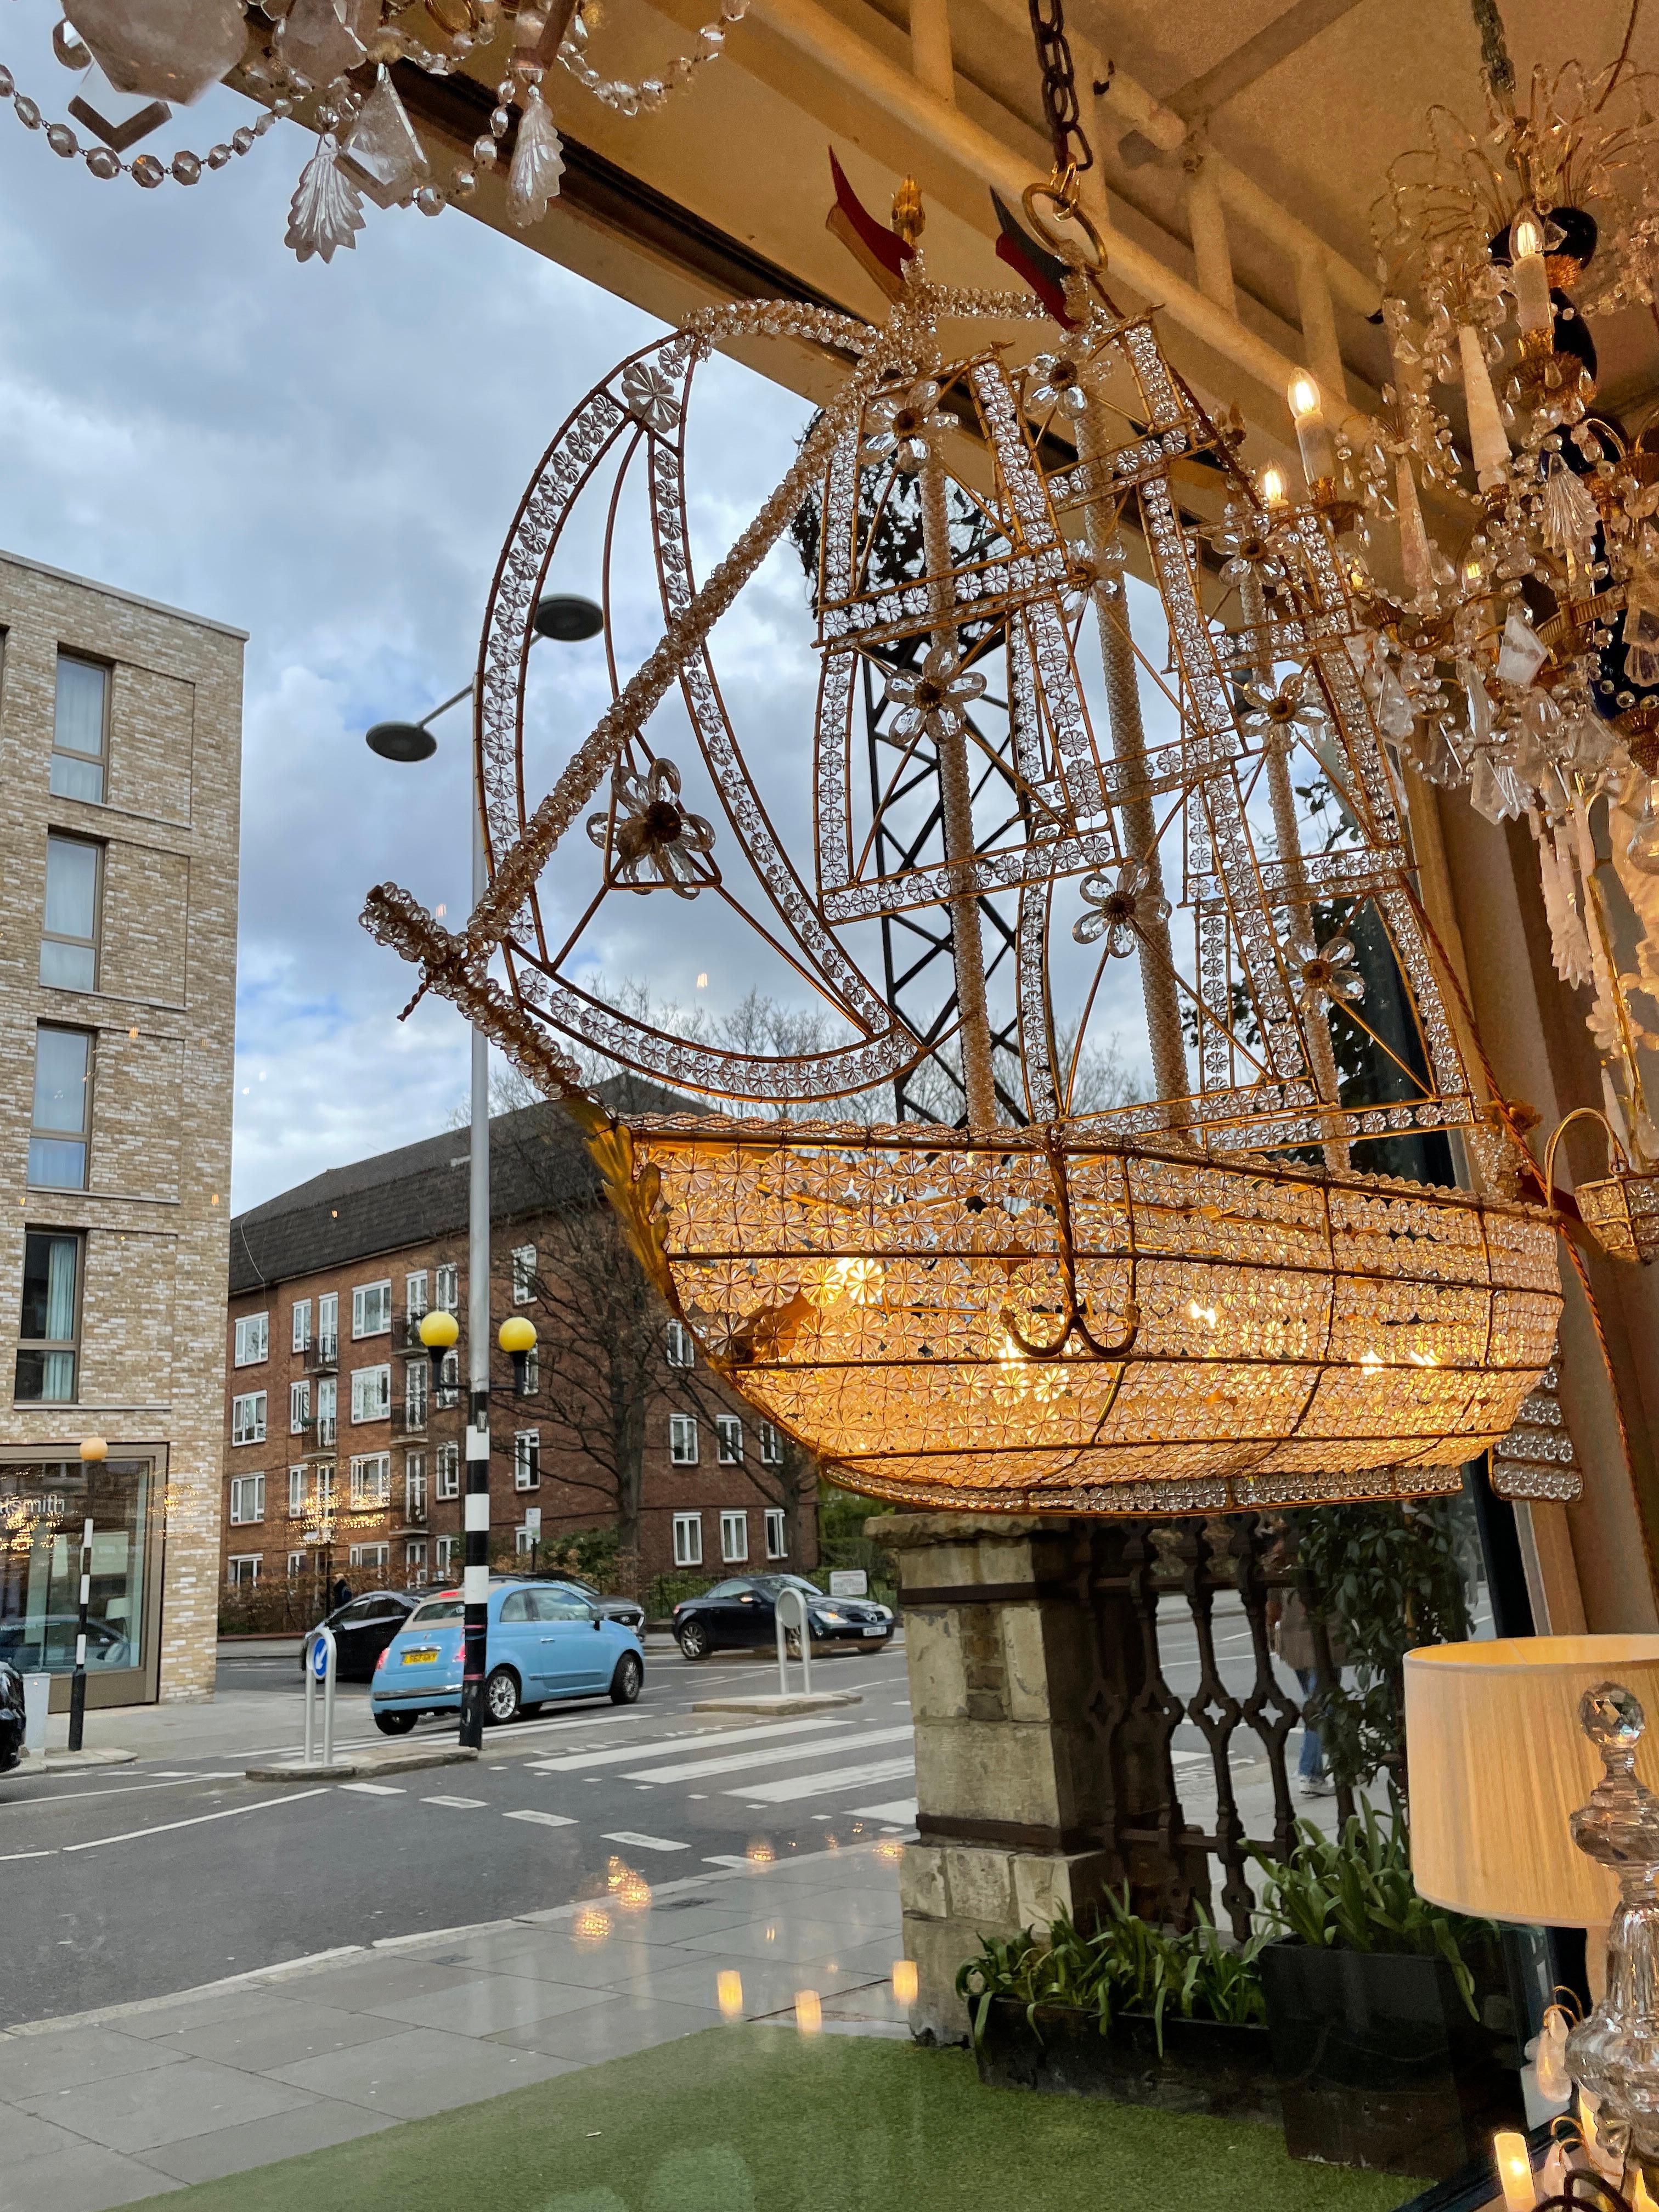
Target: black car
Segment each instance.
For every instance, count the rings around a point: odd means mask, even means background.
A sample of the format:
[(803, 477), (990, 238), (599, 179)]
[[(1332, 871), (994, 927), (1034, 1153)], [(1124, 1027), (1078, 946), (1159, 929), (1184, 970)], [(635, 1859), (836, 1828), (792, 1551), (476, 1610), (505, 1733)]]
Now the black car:
[(646, 1620), (645, 1607), (636, 1601), (623, 1596), (603, 1595), (592, 1583), (575, 1575), (565, 1575), (553, 1578), (556, 1586), (568, 1589), (583, 1599), (605, 1618), (614, 1620), (642, 1636)]
[[(884, 1649), (890, 1640), (896, 1623), (890, 1609), (870, 1600), (831, 1598), (804, 1578), (785, 1573), (734, 1577), (721, 1583), (700, 1597), (682, 1601), (673, 1611), (673, 1632), (684, 1658), (699, 1662), (716, 1649), (773, 1646), (776, 1637), (775, 1600), (787, 1587), (798, 1590), (806, 1598), (812, 1644), (849, 1643), (872, 1650)], [(795, 1608), (792, 1606), (786, 1615), (793, 1641)]]
[(25, 1740), (25, 1711), (22, 1677), (16, 1668), (0, 1660), (0, 1772), (9, 1771), (20, 1763)]
[[(74, 1665), (79, 1625), (78, 1612), (68, 1612), (34, 1618), (20, 1617), (0, 1623), (0, 1662), (25, 1671), (70, 1668)], [(87, 1621), (87, 1658), (90, 1667), (125, 1668), (133, 1664), (131, 1643), (123, 1627), (91, 1615)]]
[[(329, 1627), (337, 1640), (337, 1680), (367, 1682), (372, 1680), (379, 1656), (420, 1602), (431, 1593), (425, 1590), (386, 1590), (360, 1595), (329, 1613), (319, 1626)], [(301, 1640), (301, 1667), (304, 1673), (309, 1637)]]

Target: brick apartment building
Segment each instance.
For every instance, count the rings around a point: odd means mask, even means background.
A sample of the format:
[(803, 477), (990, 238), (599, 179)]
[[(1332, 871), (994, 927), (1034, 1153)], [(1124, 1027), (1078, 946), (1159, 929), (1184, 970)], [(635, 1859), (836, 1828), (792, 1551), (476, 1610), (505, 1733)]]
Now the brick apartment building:
[[(352, 1583), (418, 1586), (460, 1574), (466, 1359), (468, 1137), (465, 1127), (320, 1176), (232, 1220), (228, 1322), (222, 1576), (228, 1585), (344, 1571)], [(575, 1128), (557, 1108), (538, 1104), (491, 1117), (491, 1555), (542, 1559), (573, 1531), (623, 1526), (623, 1576), (642, 1592), (658, 1573), (811, 1566), (817, 1559), (812, 1462), (719, 1383), (625, 1251)], [(509, 1314), (527, 1314), (540, 1338), (521, 1394), (495, 1334)], [(434, 1379), (417, 1322), (432, 1306), (454, 1313), (463, 1335)]]
[[(53, 1674), (52, 1705), (67, 1705), (75, 1652), (82, 1524), (93, 1520), (88, 1697), (96, 1705), (209, 1697), (214, 1690), (223, 1437), (220, 1351), (230, 1176), (243, 632), (9, 554), (0, 554), (0, 760), (8, 803), (0, 838), (7, 927), (0, 945), (1, 1278), (15, 1335), (0, 1410), (0, 1656)], [(91, 1437), (107, 1443), (104, 1461), (82, 1462), (80, 1445)]]

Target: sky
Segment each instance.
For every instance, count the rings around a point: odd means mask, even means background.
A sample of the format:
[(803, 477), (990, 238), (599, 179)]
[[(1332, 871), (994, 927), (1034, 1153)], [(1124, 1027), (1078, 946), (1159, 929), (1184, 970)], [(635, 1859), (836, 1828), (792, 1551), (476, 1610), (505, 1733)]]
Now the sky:
[[(420, 717), (470, 679), (495, 558), (526, 483), (568, 409), (620, 359), (665, 334), (647, 316), (458, 211), (366, 210), (356, 250), (301, 265), (282, 242), (296, 176), (314, 142), (287, 123), (190, 190), (94, 179), (0, 109), (0, 406), (7, 428), (0, 546), (247, 630), (233, 1204), (240, 1211), (321, 1171), (454, 1125), (465, 1109), (468, 1035), (459, 1014), (433, 997), (400, 1024), (413, 973), (357, 924), (366, 890), (391, 878), (457, 922), (469, 908), (468, 714), (458, 708), (438, 725), (439, 754), (418, 767), (383, 763), (362, 741), (374, 721)], [(817, 672), (802, 568), (787, 543), (775, 550), (717, 633), (719, 683), (781, 842), (805, 864), (811, 837), (811, 723)], [(614, 898), (586, 962), (594, 979), (719, 1016), (754, 988), (793, 1003), (811, 996), (714, 895), (690, 901)], [(701, 374), (691, 434), (691, 550), (704, 575), (789, 466), (808, 411), (792, 393), (718, 356)], [(534, 661), (526, 726), (532, 804), (611, 697), (601, 645), (543, 646)], [(622, 673), (654, 644), (660, 623), (637, 487), (629, 483), (611, 577)], [(717, 823), (716, 854), (732, 889), (747, 880), (676, 696), (651, 726), (652, 744), (682, 763), (687, 804)], [(76, 89), (46, 49), (51, 9), (15, 10), (4, 60), (50, 118)], [(217, 89), (157, 135), (156, 150), (206, 147), (250, 118), (246, 103)], [(578, 827), (544, 879), (550, 922), (580, 913), (598, 856)], [(579, 527), (552, 570), (552, 588), (599, 594), (601, 534)], [(878, 947), (854, 939), (852, 952), (878, 977)], [(1129, 984), (1131, 963), (1114, 963), (1108, 994)]]

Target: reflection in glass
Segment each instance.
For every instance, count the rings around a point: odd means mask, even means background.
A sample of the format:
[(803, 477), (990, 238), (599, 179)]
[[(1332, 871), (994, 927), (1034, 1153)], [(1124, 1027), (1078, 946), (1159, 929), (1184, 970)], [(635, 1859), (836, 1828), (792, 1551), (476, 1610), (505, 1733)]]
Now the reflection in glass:
[(104, 759), (107, 714), (108, 671), (101, 666), (60, 654), (58, 662), (53, 751), (49, 787), (54, 794), (100, 804), (104, 797)]
[(96, 984), (96, 925), (99, 848), (85, 842), (53, 836), (48, 837), (44, 931), (40, 949), (39, 978), (43, 986), (91, 991)]
[(143, 1662), (144, 1561), (151, 1467), (147, 1460), (112, 1460), (86, 1467), (77, 1461), (0, 1464), (0, 1657), (23, 1671), (70, 1672), (74, 1667), (79, 1595), (80, 1554), (83, 1522), (91, 1517), (93, 1537), (87, 1649), (88, 1668), (108, 1672), (137, 1668)]

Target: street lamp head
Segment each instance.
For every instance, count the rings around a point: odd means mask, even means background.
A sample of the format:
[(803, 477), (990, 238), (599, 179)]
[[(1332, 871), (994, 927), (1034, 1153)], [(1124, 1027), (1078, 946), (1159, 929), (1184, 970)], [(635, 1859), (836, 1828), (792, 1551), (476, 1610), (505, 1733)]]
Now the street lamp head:
[(430, 757), (437, 749), (437, 741), (422, 725), (399, 721), (386, 721), (373, 726), (365, 735), (369, 749), (382, 758), (398, 763), (416, 763)]
[(455, 1315), (442, 1310), (432, 1310), (422, 1316), (417, 1328), (421, 1342), (430, 1351), (444, 1351), (453, 1347), (459, 1340), (459, 1324)]
[(105, 1439), (96, 1437), (87, 1437), (81, 1441), (78, 1455), (84, 1464), (106, 1462), (109, 1446)]
[(502, 1350), (510, 1354), (525, 1354), (534, 1347), (538, 1340), (537, 1330), (526, 1316), (510, 1316), (501, 1323), (498, 1334), (498, 1341)]
[(538, 636), (557, 641), (580, 641), (596, 636), (604, 627), (604, 617), (599, 606), (584, 597), (562, 594), (548, 594), (538, 600), (532, 619), (532, 627)]

